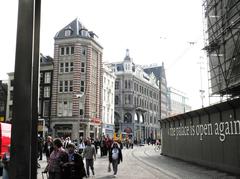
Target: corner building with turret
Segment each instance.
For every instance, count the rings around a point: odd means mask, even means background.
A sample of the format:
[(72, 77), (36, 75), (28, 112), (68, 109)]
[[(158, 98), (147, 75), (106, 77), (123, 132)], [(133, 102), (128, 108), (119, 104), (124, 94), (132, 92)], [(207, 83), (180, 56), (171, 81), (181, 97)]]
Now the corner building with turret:
[(95, 33), (87, 30), (77, 18), (70, 23), (58, 32), (57, 33), (54, 38), (55, 42), (54, 47), (54, 58), (53, 81), (52, 94), (51, 117), (51, 126), (53, 137), (65, 137), (69, 136), (73, 140), (77, 140), (80, 136), (87, 137), (92, 137), (94, 138), (99, 136), (102, 114), (102, 96), (101, 92), (102, 86), (102, 46), (97, 42)]

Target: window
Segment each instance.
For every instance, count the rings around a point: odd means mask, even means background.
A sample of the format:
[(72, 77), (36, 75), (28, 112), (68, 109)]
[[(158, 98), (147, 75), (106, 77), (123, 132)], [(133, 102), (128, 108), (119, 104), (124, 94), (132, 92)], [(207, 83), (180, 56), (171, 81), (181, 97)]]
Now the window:
[(5, 105), (3, 101), (0, 101), (0, 112), (4, 112), (5, 106), (4, 108)]
[(69, 82), (69, 91), (72, 92), (73, 90), (73, 81), (71, 79)]
[(64, 71), (64, 63), (60, 63), (59, 65), (60, 65), (59, 69), (59, 73), (63, 73)]
[(60, 52), (61, 50), (60, 54), (63, 55), (64, 55), (64, 47), (61, 47), (61, 48)]
[(115, 98), (115, 105), (118, 105), (119, 103), (119, 96), (116, 95)]
[(85, 63), (83, 61), (81, 64), (81, 72), (83, 72), (84, 74), (85, 70)]
[(59, 81), (59, 92), (72, 92), (73, 90), (73, 81), (71, 80), (66, 80), (64, 81)]
[(65, 35), (66, 37), (70, 36), (72, 32), (71, 29), (66, 29), (65, 31)]
[(73, 72), (73, 62), (70, 62), (70, 72)]
[(51, 81), (51, 73), (50, 72), (46, 72), (45, 75), (45, 79), (44, 77), (45, 81), (43, 82), (47, 83), (50, 83)]
[(69, 63), (67, 61), (65, 64), (65, 73), (69, 72)]
[(80, 116), (82, 116), (83, 118), (84, 112), (84, 105), (81, 101), (79, 104), (79, 112)]
[(66, 47), (66, 55), (69, 55), (69, 47)]
[(64, 92), (68, 92), (68, 81), (64, 81)]
[(103, 98), (105, 102), (106, 100), (106, 89), (104, 89), (103, 94)]
[(86, 49), (84, 47), (82, 50), (82, 53), (85, 57), (86, 53)]
[(127, 89), (127, 80), (125, 80), (125, 89)]
[(124, 116), (124, 123), (132, 123), (132, 115), (129, 113), (125, 113)]
[(40, 83), (43, 83), (43, 73), (41, 71), (40, 76)]
[(126, 94), (125, 97), (125, 104), (130, 104), (130, 95)]
[(74, 54), (74, 47), (71, 47), (71, 54)]
[(14, 85), (14, 80), (11, 80), (10, 83), (11, 87), (15, 86)]
[(44, 101), (43, 106), (43, 116), (45, 117), (49, 116), (49, 106), (50, 108), (49, 104), (50, 105), (49, 101)]
[(44, 97), (50, 97), (50, 87), (44, 87)]
[(80, 116), (83, 116), (83, 109), (80, 109)]
[(119, 85), (119, 81), (115, 81), (115, 89), (119, 89), (120, 83)]
[(63, 92), (63, 81), (59, 81), (59, 92)]
[(70, 101), (60, 101), (58, 104), (58, 116), (72, 116), (72, 102)]
[(81, 81), (81, 86), (80, 91), (83, 92), (84, 92), (84, 81)]
[(128, 88), (131, 89), (131, 81), (129, 79), (128, 84)]

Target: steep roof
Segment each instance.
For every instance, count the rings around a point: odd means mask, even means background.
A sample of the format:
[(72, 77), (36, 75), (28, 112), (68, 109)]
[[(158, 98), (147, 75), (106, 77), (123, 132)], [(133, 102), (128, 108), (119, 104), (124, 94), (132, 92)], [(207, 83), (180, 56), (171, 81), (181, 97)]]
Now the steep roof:
[(82, 36), (89, 37), (93, 37), (95, 34), (93, 32), (89, 32), (80, 21), (77, 17), (76, 19), (75, 19), (70, 23), (63, 28), (58, 32), (56, 34), (54, 38), (55, 39), (59, 39), (66, 38), (65, 32), (66, 30), (70, 30), (71, 33), (70, 34), (68, 37), (70, 38)]
[(150, 67), (144, 68), (144, 71), (148, 74), (150, 75), (152, 72), (157, 78), (161, 77), (164, 77), (165, 79), (165, 71), (163, 66), (157, 66), (155, 67)]
[(44, 55), (40, 53), (40, 63), (41, 65), (46, 64), (52, 64), (53, 62), (53, 58), (49, 56), (44, 56)]

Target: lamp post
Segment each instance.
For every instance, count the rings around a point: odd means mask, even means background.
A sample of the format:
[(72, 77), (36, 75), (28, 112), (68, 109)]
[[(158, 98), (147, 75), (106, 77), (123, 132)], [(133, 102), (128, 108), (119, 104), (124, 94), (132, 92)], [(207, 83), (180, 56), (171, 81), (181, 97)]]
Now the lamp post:
[[(204, 70), (203, 63), (202, 61), (201, 61), (197, 63), (200, 65), (200, 88), (199, 93), (200, 91), (200, 96), (202, 104), (202, 109), (204, 106), (204, 100), (205, 94), (204, 96), (205, 90), (203, 90), (203, 85), (202, 80), (203, 82), (202, 77), (202, 70)], [(200, 60), (202, 60), (203, 57), (200, 57)]]

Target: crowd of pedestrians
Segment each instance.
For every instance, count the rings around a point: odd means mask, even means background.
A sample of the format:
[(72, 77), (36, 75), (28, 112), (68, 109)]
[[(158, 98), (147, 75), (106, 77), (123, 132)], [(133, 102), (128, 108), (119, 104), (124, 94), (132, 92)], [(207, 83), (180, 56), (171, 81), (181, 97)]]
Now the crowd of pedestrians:
[[(87, 138), (83, 139), (82, 136), (79, 140), (79, 142), (70, 140), (70, 137), (62, 138), (56, 138), (54, 139), (49, 135), (44, 142), (42, 137), (38, 136), (38, 159), (42, 160), (43, 156), (43, 152), (46, 155), (47, 163), (44, 173), (48, 175), (49, 179), (80, 179), (86, 177), (87, 179), (90, 175), (95, 176), (94, 163), (99, 149), (100, 157), (108, 156), (109, 160), (108, 167), (108, 171), (111, 172), (112, 167), (114, 177), (116, 176), (118, 171), (118, 166), (123, 159), (122, 154), (122, 150), (124, 146), (127, 149), (133, 149), (134, 144), (139, 145), (142, 143), (161, 145), (161, 140), (156, 140), (154, 141), (149, 139), (141, 141), (132, 140), (131, 138), (127, 138), (122, 140), (112, 140), (108, 135), (98, 139)], [(4, 154), (2, 160), (4, 165), (3, 172), (3, 179), (8, 179), (8, 172), (10, 157), (10, 145), (9, 147), (9, 151)]]
[(119, 164), (122, 160), (122, 144), (120, 140), (115, 141), (108, 136), (103, 136), (100, 140), (96, 139), (86, 138), (87, 139), (80, 138), (79, 144), (75, 141), (71, 141), (70, 137), (66, 137), (65, 139), (61, 138), (56, 138), (53, 140), (51, 136), (48, 136), (46, 140), (42, 145), (43, 147), (43, 151), (39, 151), (39, 157), (42, 152), (45, 153), (47, 160), (47, 165), (44, 171), (44, 173), (48, 174), (49, 179), (78, 179), (95, 175), (94, 164), (95, 159), (96, 161), (96, 155), (99, 148), (100, 152), (100, 157), (108, 156), (109, 160), (109, 165), (111, 165), (113, 170), (113, 175), (116, 176), (117, 174)]

